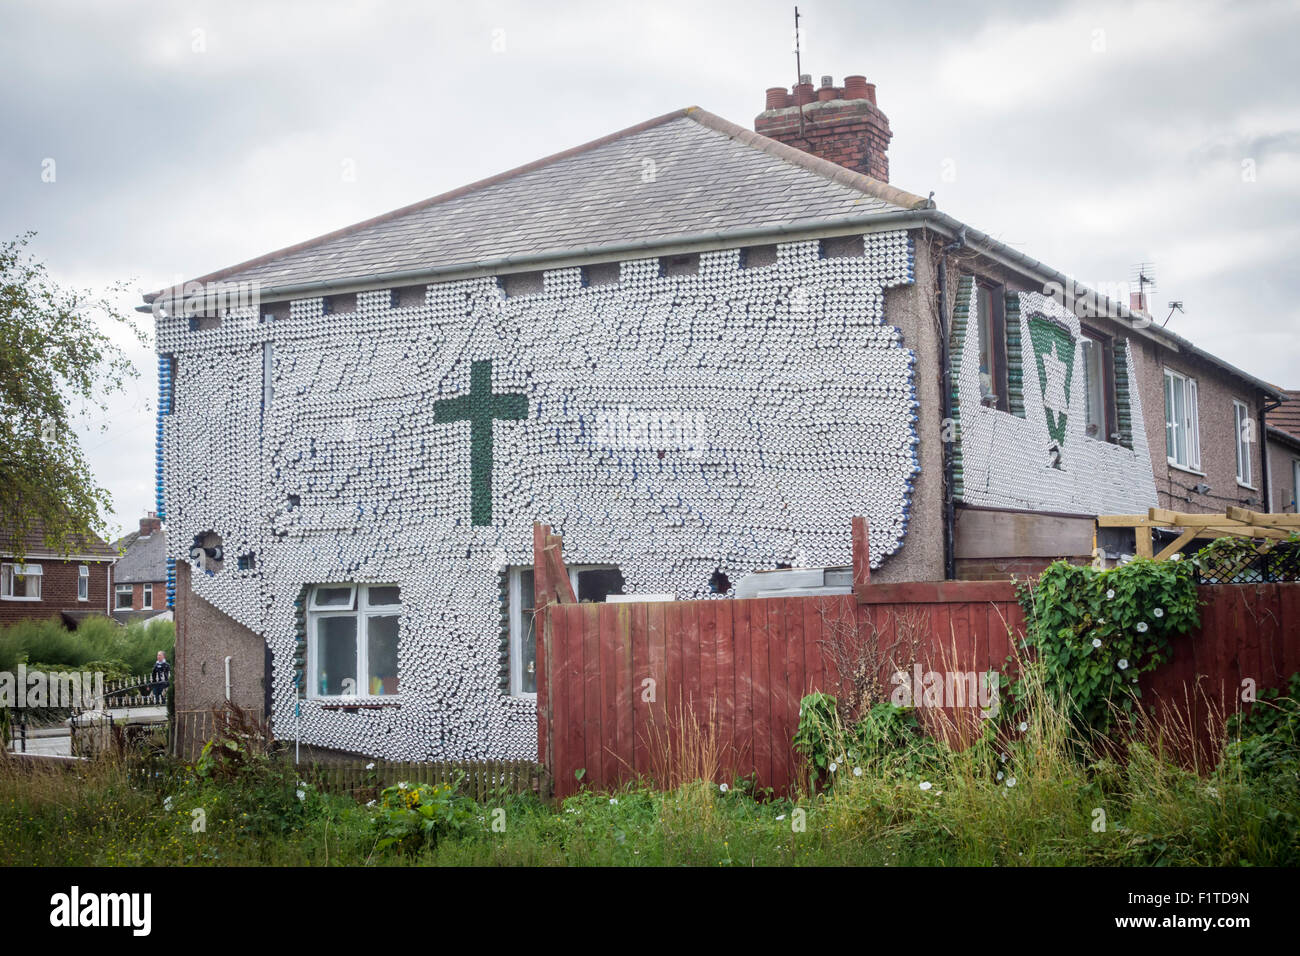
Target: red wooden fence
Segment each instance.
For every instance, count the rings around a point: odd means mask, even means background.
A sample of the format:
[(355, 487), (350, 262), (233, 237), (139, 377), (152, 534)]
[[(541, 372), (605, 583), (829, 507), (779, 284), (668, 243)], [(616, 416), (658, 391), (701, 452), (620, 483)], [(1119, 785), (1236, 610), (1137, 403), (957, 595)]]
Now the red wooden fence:
[[(755, 773), (759, 785), (784, 792), (797, 778), (797, 758), (791, 747), (802, 697), (815, 689), (841, 695), (848, 686), (837, 670), (833, 648), (847, 639), (869, 640), (887, 651), (876, 663), (885, 688), (894, 669), (920, 664), (924, 671), (1001, 672), (1025, 626), (1011, 583), (959, 582), (861, 585), (855, 595), (615, 604), (576, 604), (563, 587), (547, 584), (562, 565), (559, 539), (542, 527), (536, 536), (539, 755), (551, 773), (556, 796), (565, 797), (581, 787), (608, 788), (656, 770), (656, 749), (674, 739), (681, 710), (710, 725), (723, 756), (718, 781)], [(1281, 686), (1300, 665), (1300, 584), (1203, 587), (1203, 627), (1175, 644), (1171, 662), (1145, 680), (1143, 692), (1182, 707), (1207, 740), (1204, 720), (1211, 711), (1232, 711), (1242, 679), (1252, 677), (1260, 687)], [(979, 719), (972, 707), (953, 715), (958, 721)]]

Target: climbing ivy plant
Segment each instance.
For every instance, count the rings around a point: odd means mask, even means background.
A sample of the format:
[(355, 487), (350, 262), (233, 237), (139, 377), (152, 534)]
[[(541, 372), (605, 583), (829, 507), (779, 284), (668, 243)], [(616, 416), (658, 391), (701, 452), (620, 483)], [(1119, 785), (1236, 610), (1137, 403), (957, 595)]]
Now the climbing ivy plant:
[[(1018, 585), (1018, 596), (1028, 619), (1025, 648), (1032, 648), (1042, 666), (1046, 689), (1072, 710), (1085, 726), (1099, 733), (1107, 732), (1117, 711), (1130, 714), (1141, 692), (1137, 680), (1167, 659), (1171, 641), (1199, 625), (1199, 608), (1193, 569), (1188, 562), (1136, 559), (1107, 571), (1057, 562), (1048, 567), (1033, 586)], [(1019, 682), (1012, 685), (1013, 700), (1023, 698)]]

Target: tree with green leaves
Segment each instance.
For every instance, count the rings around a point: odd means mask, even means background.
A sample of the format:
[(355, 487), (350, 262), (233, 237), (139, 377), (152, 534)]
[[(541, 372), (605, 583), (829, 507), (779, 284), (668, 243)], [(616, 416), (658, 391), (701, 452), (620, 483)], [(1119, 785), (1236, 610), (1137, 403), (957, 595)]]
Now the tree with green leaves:
[[(122, 313), (107, 296), (127, 291), (123, 285), (114, 286), (104, 296), (60, 287), (26, 250), (32, 232), (0, 245), (0, 534), (12, 541), (8, 551), (21, 551), (29, 534), (41, 531), (46, 548), (68, 554), (88, 532), (104, 534), (111, 505), (110, 493), (97, 484), (74, 432), (73, 423), (107, 411), (107, 398), (139, 373), (112, 336), (118, 329), (145, 345), (147, 337), (131, 316)], [(23, 553), (6, 554), (21, 561)]]

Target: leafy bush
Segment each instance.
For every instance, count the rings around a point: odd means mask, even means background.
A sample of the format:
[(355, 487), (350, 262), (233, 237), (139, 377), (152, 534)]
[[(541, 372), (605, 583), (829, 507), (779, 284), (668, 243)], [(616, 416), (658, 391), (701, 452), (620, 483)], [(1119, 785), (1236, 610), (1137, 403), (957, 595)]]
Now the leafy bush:
[(1228, 744), (1225, 749), (1224, 762), (1229, 767), (1239, 764), (1243, 773), (1250, 778), (1277, 776), (1289, 777), (1292, 786), (1300, 787), (1300, 672), (1291, 675), (1287, 696), (1280, 696), (1276, 689), (1263, 690), (1250, 711), (1233, 715), (1227, 723)]
[(799, 723), (793, 741), (794, 749), (806, 759), (813, 773), (812, 784), (829, 787), (846, 774), (860, 776), (865, 770), (912, 779), (930, 774), (940, 758), (941, 745), (925, 733), (914, 708), (901, 707), (889, 702), (878, 702), (870, 708), (854, 726), (845, 728), (839, 719), (836, 697), (816, 691), (801, 700)]
[[(89, 664), (107, 664), (115, 674), (130, 675), (149, 674), (160, 649), (170, 656), (175, 644), (174, 622), (168, 621), (133, 622), (125, 627), (106, 617), (92, 616), (81, 623), (75, 631), (69, 631), (56, 619), (22, 621), (0, 629), (0, 670), (15, 671), (20, 663), (40, 662), (41, 668), (91, 670)], [(28, 663), (28, 668), (35, 668), (36, 664)]]
[[(1116, 709), (1130, 714), (1139, 695), (1138, 677), (1154, 669), (1166, 659), (1171, 641), (1199, 624), (1199, 608), (1193, 569), (1188, 562), (1138, 559), (1105, 571), (1058, 561), (1047, 567), (1033, 587), (1021, 586), (1018, 593), (1028, 619), (1025, 644), (1043, 662), (1045, 686), (1070, 711), (1077, 714), (1086, 728), (1101, 733), (1108, 732)], [(1008, 717), (1018, 712), (1014, 702), (1003, 711)], [(1021, 697), (1019, 684), (1012, 684), (1013, 699)]]
[(380, 794), (375, 825), (381, 836), (376, 849), (396, 847), (405, 852), (413, 852), (427, 846), (432, 848), (444, 837), (465, 835), (478, 816), (478, 807), (473, 801), (454, 792), (464, 778), (463, 772), (457, 771), (454, 784), (411, 784), (403, 782), (386, 789)]

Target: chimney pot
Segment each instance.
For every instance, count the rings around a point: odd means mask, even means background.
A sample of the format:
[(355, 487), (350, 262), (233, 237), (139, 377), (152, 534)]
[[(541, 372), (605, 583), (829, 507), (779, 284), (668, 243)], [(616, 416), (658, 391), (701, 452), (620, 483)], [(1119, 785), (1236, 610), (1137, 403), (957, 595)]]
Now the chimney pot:
[(811, 74), (801, 74), (799, 80), (800, 85), (807, 84), (811, 85), (812, 81)]
[[(867, 83), (864, 75), (845, 76), (843, 88), (835, 87), (833, 77), (822, 75), (820, 88), (814, 88), (810, 75), (804, 74), (789, 94), (782, 88), (767, 88), (767, 109), (755, 119), (754, 128), (757, 132), (838, 165), (885, 182), (889, 180), (887, 148), (892, 136), (887, 117), (875, 106), (875, 85)], [(815, 102), (825, 103), (833, 100), (847, 101), (833, 109), (806, 110), (796, 116), (796, 108)]]

